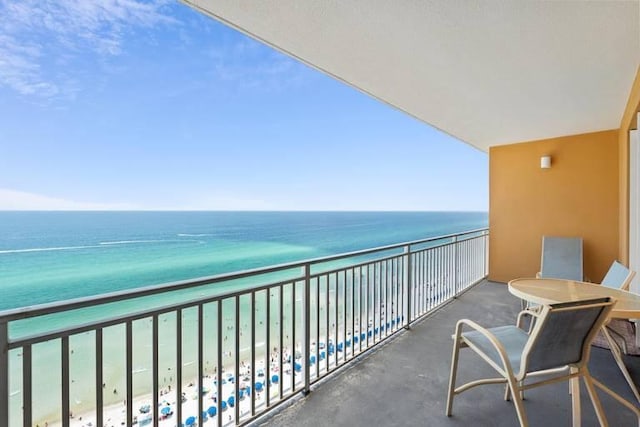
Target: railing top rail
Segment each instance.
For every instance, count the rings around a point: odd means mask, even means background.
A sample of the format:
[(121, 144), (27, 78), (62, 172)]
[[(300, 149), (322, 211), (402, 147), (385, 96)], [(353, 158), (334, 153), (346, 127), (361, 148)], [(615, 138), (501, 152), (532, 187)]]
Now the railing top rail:
[[(162, 293), (180, 290), (222, 282), (240, 279), (248, 277), (301, 268), (307, 265), (316, 265), (338, 260), (350, 258), (412, 246), (455, 237), (465, 236), (488, 231), (487, 227), (472, 230), (399, 243), (304, 260), (222, 274), (155, 285), (66, 300), (0, 311), (0, 323), (51, 314), (98, 305), (154, 295)], [(231, 291), (215, 296), (223, 299), (238, 292)]]

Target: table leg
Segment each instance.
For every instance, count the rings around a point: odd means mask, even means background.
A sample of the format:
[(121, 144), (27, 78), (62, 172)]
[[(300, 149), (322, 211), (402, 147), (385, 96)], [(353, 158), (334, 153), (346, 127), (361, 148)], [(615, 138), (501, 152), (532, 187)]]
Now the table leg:
[(608, 343), (614, 358), (618, 366), (635, 396), (637, 401), (640, 402), (640, 394), (624, 363), (621, 352), (618, 346), (612, 338), (605, 326), (604, 325), (601, 329)]

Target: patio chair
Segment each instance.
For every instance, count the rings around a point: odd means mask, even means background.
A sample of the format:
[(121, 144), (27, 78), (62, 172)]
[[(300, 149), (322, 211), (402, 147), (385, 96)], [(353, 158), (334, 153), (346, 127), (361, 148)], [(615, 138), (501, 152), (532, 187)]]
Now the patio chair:
[[(619, 348), (610, 349), (613, 351), (618, 351), (622, 350), (625, 354), (640, 355), (640, 350), (635, 344), (635, 328), (633, 323), (627, 319), (611, 319), (609, 323), (605, 326), (613, 341)], [(632, 280), (636, 273), (632, 271), (617, 261), (613, 262), (601, 283), (602, 286), (628, 291)], [(593, 345), (604, 348), (610, 348), (609, 343), (603, 333), (599, 333), (594, 340)]]
[(626, 267), (617, 261), (613, 261), (613, 262), (601, 283), (604, 286), (629, 291), (630, 284), (634, 277), (636, 273), (630, 270)]
[[(595, 299), (546, 305), (538, 312), (524, 311), (519, 314), (516, 326), (505, 326), (487, 329), (470, 320), (465, 319), (458, 321), (455, 330), (452, 360), (446, 408), (446, 415), (451, 416), (454, 396), (478, 385), (497, 383), (507, 383), (506, 399), (513, 398), (518, 418), (521, 426), (528, 426), (522, 395), (524, 390), (573, 378), (574, 396), (579, 396), (578, 379), (582, 376), (601, 426), (606, 424), (606, 419), (596, 392), (588, 367), (591, 341), (606, 320), (614, 303), (610, 298)], [(473, 350), (502, 376), (502, 377), (476, 380), (455, 388), (459, 351), (461, 347), (467, 347)], [(533, 316), (537, 319), (530, 333), (525, 332), (520, 326), (525, 315)], [(525, 378), (545, 373), (545, 379), (524, 385)], [(472, 331), (462, 332), (465, 326), (470, 327)]]
[(546, 278), (563, 279), (579, 281), (583, 281), (583, 242), (581, 238), (543, 236), (542, 241), (541, 271), (536, 276), (540, 278)]
[[(562, 279), (578, 281), (583, 281), (583, 261), (582, 238), (564, 237), (542, 236), (542, 245), (541, 270), (536, 275), (537, 278), (545, 278)], [(535, 311), (539, 309), (538, 305), (521, 300), (521, 306), (523, 309), (528, 308)]]

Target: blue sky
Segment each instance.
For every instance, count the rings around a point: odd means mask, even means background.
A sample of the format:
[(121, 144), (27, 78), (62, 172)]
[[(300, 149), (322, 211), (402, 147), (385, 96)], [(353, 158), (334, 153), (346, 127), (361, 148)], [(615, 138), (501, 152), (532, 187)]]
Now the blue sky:
[(487, 155), (204, 16), (177, 2), (44, 0), (2, 0), (0, 8), (0, 209), (122, 209), (335, 210), (488, 210), (488, 159)]

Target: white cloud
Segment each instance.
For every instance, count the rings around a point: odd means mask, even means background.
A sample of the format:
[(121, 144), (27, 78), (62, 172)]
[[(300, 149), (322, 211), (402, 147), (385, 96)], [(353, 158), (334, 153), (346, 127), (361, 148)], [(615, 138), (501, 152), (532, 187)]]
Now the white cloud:
[[(77, 89), (77, 85), (60, 76), (63, 72), (47, 69), (44, 65), (47, 61), (63, 63), (58, 65), (62, 71), (73, 56), (88, 51), (101, 56), (120, 55), (126, 35), (138, 28), (148, 28), (161, 24), (172, 23), (176, 21), (162, 11), (168, 0), (157, 0), (146, 2), (134, 0), (6, 0), (0, 3), (0, 86), (6, 86), (23, 95), (40, 97), (44, 99), (60, 96), (72, 96)], [(63, 47), (65, 52), (59, 52), (54, 47)]]
[(99, 203), (64, 199), (40, 194), (0, 188), (0, 211), (15, 210), (271, 210), (275, 208), (264, 200), (250, 195), (228, 192), (214, 192), (199, 196), (185, 202), (180, 202), (173, 205), (154, 205), (119, 203)]
[(37, 194), (7, 189), (0, 189), (0, 210), (134, 210), (134, 206), (123, 204), (113, 204), (97, 203), (69, 200)]

